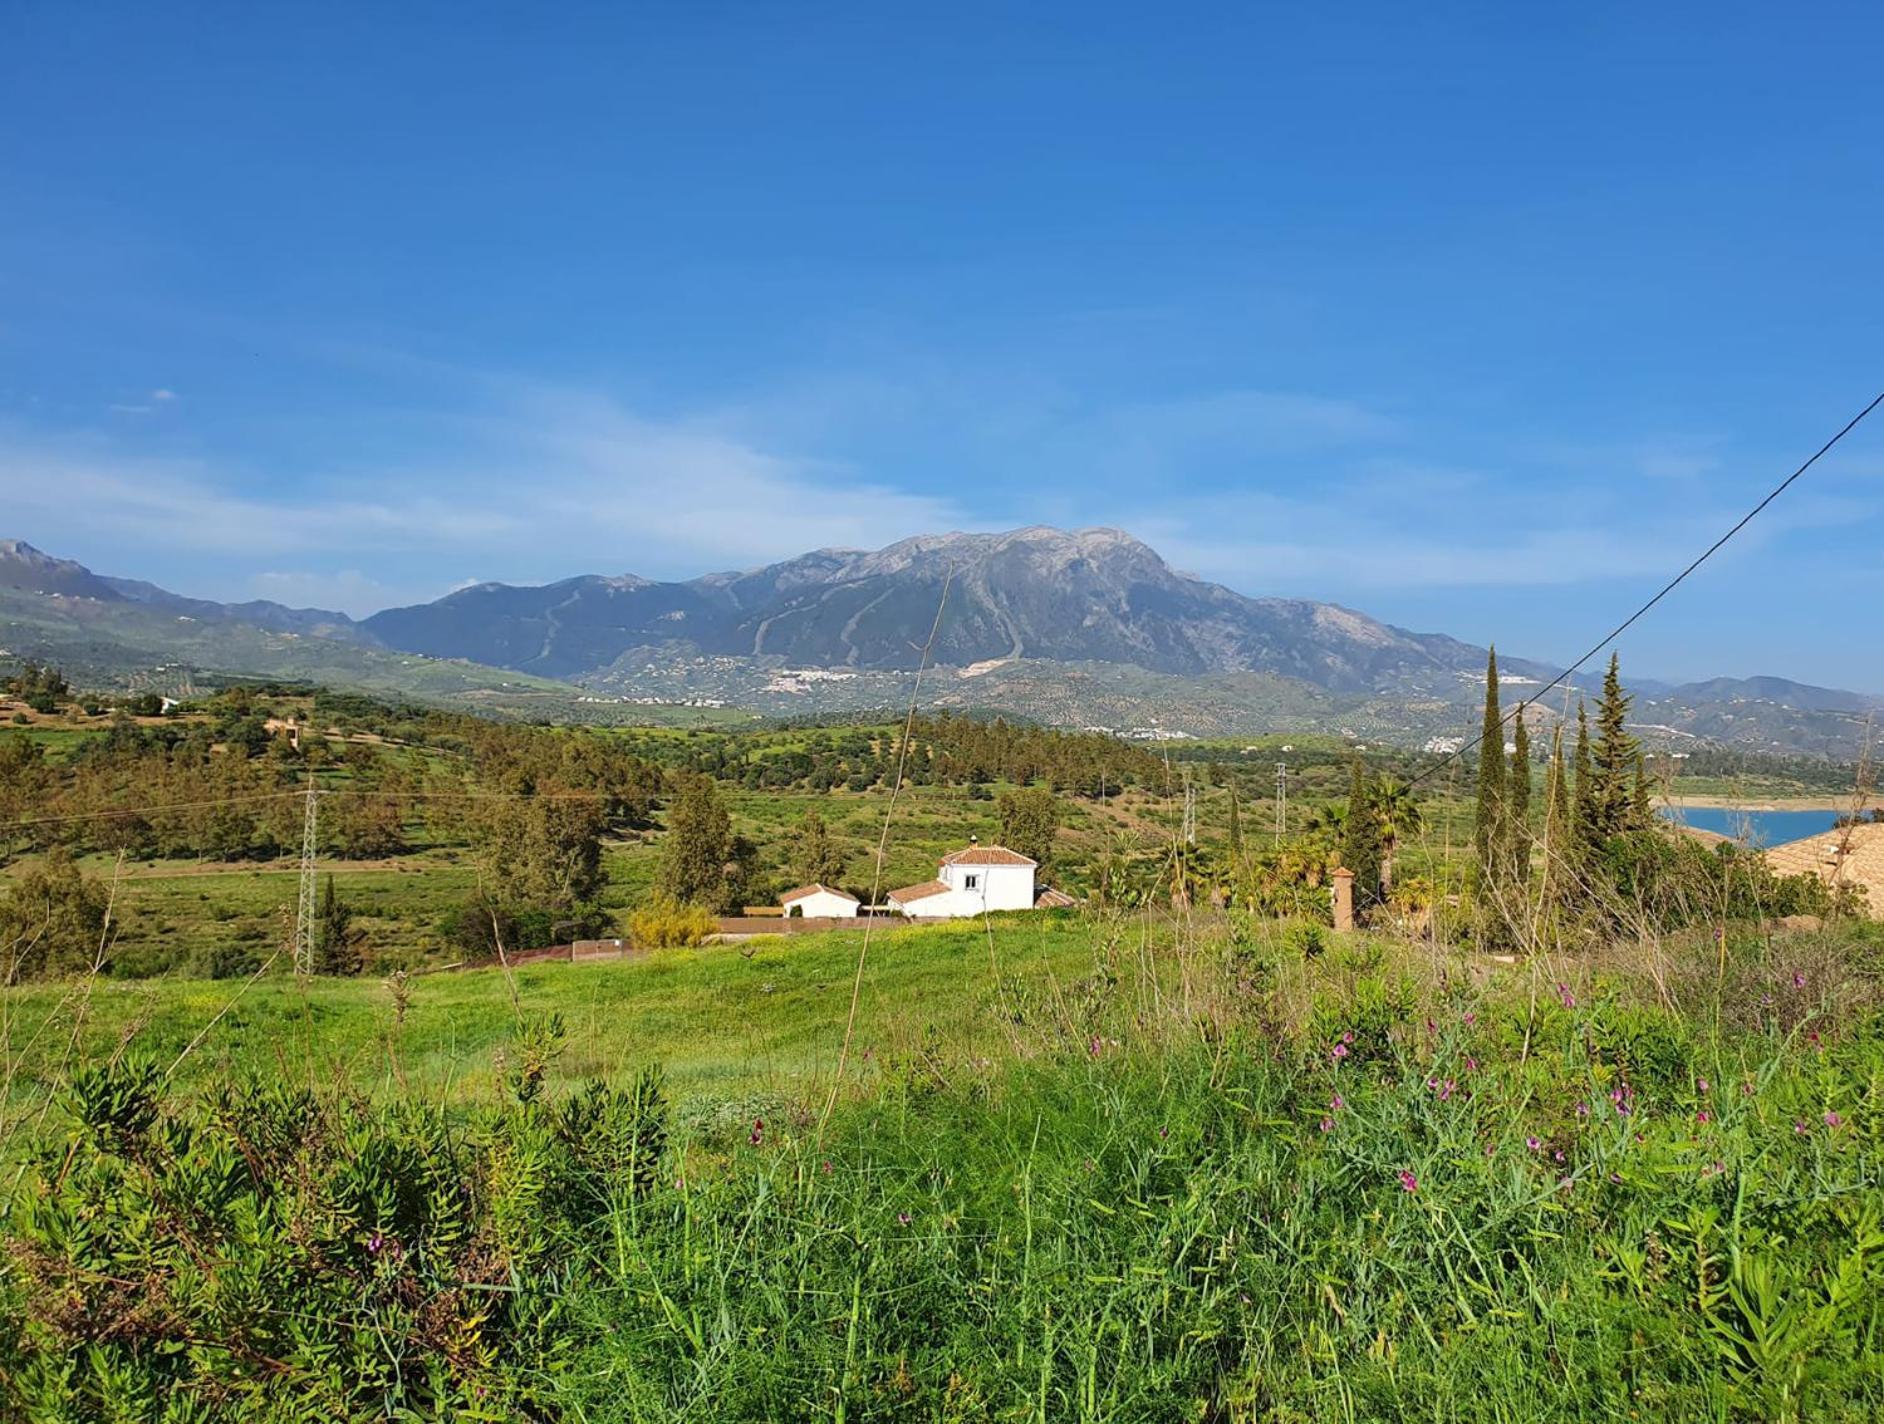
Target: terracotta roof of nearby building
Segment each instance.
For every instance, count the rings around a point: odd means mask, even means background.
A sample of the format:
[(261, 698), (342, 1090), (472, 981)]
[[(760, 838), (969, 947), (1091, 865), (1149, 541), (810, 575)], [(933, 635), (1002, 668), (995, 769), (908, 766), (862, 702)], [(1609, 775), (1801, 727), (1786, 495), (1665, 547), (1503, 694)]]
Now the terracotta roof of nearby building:
[(942, 865), (1036, 866), (1037, 862), (1004, 847), (996, 845), (981, 846), (976, 845), (948, 854), (942, 858)]
[(1858, 885), (1866, 888), (1866, 908), (1871, 916), (1884, 919), (1884, 824), (1865, 823), (1778, 845), (1764, 852), (1768, 864), (1779, 874), (1812, 873), (1828, 885)]
[(935, 895), (949, 892), (951, 887), (940, 881), (932, 881), (890, 891), (886, 897), (890, 902), (899, 904), (931, 897)]
[(1063, 908), (1072, 906), (1077, 903), (1074, 897), (1056, 888), (1043, 887), (1036, 896), (1034, 903), (1035, 908)]
[(780, 904), (786, 904), (819, 893), (829, 894), (853, 903), (861, 903), (858, 898), (843, 891), (815, 882), (809, 885), (789, 890), (780, 896)]

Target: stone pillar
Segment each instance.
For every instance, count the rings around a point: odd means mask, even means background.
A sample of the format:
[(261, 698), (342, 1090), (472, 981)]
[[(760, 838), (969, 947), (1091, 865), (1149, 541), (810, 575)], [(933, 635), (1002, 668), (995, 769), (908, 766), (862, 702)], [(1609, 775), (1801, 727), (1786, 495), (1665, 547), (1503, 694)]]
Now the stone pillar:
[(1353, 898), (1354, 873), (1343, 866), (1332, 871), (1333, 925), (1337, 932), (1351, 931), (1354, 927)]

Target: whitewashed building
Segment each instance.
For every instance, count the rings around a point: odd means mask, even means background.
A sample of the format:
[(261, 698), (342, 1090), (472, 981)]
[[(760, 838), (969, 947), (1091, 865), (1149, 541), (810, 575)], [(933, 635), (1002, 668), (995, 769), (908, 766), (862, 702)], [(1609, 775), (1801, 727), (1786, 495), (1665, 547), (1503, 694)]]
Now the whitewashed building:
[(824, 918), (856, 917), (859, 913), (860, 901), (847, 893), (817, 883), (787, 891), (780, 899), (782, 913), (787, 917)]
[(976, 844), (942, 857), (935, 880), (891, 891), (886, 898), (889, 906), (910, 918), (941, 919), (974, 916), (991, 911), (1018, 910), (1072, 904), (1071, 898), (1054, 889), (1036, 890), (1037, 862), (1002, 846)]

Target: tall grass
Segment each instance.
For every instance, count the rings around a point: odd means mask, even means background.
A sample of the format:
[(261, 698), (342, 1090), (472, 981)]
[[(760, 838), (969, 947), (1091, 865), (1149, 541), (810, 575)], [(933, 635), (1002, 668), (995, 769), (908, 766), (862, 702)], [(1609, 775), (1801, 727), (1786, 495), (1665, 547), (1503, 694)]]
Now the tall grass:
[(1884, 1115), (1877, 935), (1864, 931), (1659, 945), (1655, 957), (1530, 963), (1488, 978), (1480, 961), (1357, 939), (1303, 959), (1304, 938), (1233, 920), (1227, 933), (1153, 940), (1128, 923), (1093, 926), (1089, 972), (1013, 980), (983, 994), (1007, 1045), (938, 1034), (906, 1041), (820, 1129), (815, 1094), (773, 1091), (668, 1103), (655, 1076), (575, 1092), (556, 1085), (561, 1023), (529, 1016), (505, 1046), (495, 1094), (456, 1110), (285, 1088), (176, 1098), (130, 1054), (75, 1076), (33, 1175), (8, 1206), (0, 1384), (18, 1417), (92, 1419), (431, 1417), (600, 1420), (1874, 1419), (1884, 1407)]

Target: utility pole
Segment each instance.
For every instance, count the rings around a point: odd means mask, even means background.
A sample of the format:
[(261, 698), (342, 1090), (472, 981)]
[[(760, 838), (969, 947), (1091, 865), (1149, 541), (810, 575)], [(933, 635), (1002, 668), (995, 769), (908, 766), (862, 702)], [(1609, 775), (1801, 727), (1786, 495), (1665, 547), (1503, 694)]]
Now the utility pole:
[(1286, 831), (1287, 777), (1286, 763), (1279, 761), (1276, 765), (1276, 793), (1275, 836), (1278, 846)]
[(294, 970), (299, 977), (312, 973), (315, 936), (315, 912), (316, 908), (315, 869), (317, 846), (318, 793), (314, 781), (310, 775), (306, 793), (298, 904), (294, 948)]
[(1185, 796), (1183, 813), (1182, 838), (1185, 844), (1194, 846), (1196, 842), (1195, 789), (1191, 782), (1187, 767), (1184, 779), (1184, 790)]

